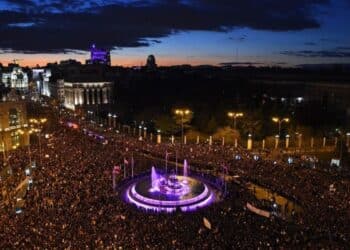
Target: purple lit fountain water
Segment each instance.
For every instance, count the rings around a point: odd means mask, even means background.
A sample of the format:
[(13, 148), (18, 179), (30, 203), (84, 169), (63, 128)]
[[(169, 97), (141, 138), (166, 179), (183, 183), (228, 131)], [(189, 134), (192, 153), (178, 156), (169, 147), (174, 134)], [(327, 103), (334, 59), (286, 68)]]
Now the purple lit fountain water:
[(183, 176), (187, 177), (188, 175), (188, 164), (186, 159), (184, 160), (183, 169)]
[(125, 197), (128, 202), (133, 204), (140, 208), (161, 212), (173, 212), (179, 209), (182, 211), (192, 211), (210, 204), (217, 199), (217, 195), (218, 191), (204, 179), (193, 176), (188, 176), (188, 164), (185, 159), (183, 167), (183, 175), (176, 175), (173, 170), (170, 174), (157, 171), (155, 167), (151, 167), (151, 176), (142, 176), (131, 181), (125, 191)]
[(156, 172), (154, 165), (151, 170), (151, 180), (152, 188), (151, 186), (152, 191), (156, 191), (157, 186), (158, 176)]

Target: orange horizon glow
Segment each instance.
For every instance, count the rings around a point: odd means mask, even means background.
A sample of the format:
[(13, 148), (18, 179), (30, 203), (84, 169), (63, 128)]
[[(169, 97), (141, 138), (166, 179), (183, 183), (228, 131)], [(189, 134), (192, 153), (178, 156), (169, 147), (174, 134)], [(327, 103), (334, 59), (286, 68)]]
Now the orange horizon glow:
[[(40, 67), (45, 67), (49, 63), (58, 63), (63, 60), (73, 59), (85, 64), (85, 60), (89, 58), (89, 53), (81, 55), (77, 54), (17, 54), (13, 53), (5, 54), (0, 55), (0, 62), (6, 67), (9, 63), (13, 63), (13, 59), (19, 59), (18, 64), (23, 67), (31, 67), (31, 68), (39, 66)], [(157, 66), (163, 66), (182, 65), (187, 64), (195, 66), (198, 65), (218, 65), (222, 62), (222, 58), (212, 57), (204, 57), (184, 58), (183, 56), (175, 55), (176, 56), (170, 55), (165, 56), (163, 55), (155, 55), (156, 59)], [(127, 67), (140, 66), (144, 66), (146, 63), (147, 54), (141, 56), (139, 55), (131, 54), (126, 56), (124, 55), (112, 55), (112, 66), (120, 66)]]
[[(14, 59), (19, 59), (18, 64), (24, 67), (35, 67), (38, 65), (41, 67), (45, 66), (49, 63), (54, 63), (69, 59), (73, 59), (78, 61), (84, 64), (86, 59), (88, 58), (88, 54), (86, 55), (67, 55), (53, 54), (55, 55), (39, 54), (28, 55), (24, 54), (17, 54), (15, 55), (0, 55), (0, 62), (5, 66), (13, 62)], [(156, 62), (158, 66), (166, 66), (186, 64), (196, 65), (207, 64), (218, 64), (211, 58), (192, 60), (185, 60), (181, 57), (176, 57), (168, 58), (160, 56), (156, 58)], [(143, 66), (146, 64), (146, 60), (147, 56), (142, 57), (136, 56), (125, 57), (123, 56), (114, 56), (114, 59), (112, 56), (112, 66), (122, 66), (126, 67), (139, 66)]]

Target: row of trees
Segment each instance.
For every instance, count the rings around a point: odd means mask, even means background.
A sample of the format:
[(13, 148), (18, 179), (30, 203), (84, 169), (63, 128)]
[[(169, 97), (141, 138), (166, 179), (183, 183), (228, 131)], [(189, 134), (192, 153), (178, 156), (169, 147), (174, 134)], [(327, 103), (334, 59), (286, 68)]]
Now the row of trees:
[[(208, 135), (218, 133), (228, 127), (232, 126), (232, 122), (227, 116), (227, 111), (235, 111), (244, 112), (244, 116), (238, 123), (237, 129), (242, 137), (252, 134), (257, 139), (261, 139), (267, 136), (276, 134), (278, 130), (276, 124), (271, 122), (272, 116), (289, 117), (291, 121), (287, 126), (282, 126), (282, 135), (291, 134), (297, 131), (310, 136), (325, 136), (336, 127), (347, 127), (346, 112), (343, 106), (329, 105), (327, 101), (307, 102), (295, 105), (288, 98), (284, 101), (272, 98), (264, 93), (268, 90), (263, 86), (238, 77), (230, 79), (215, 75), (182, 74), (176, 74), (168, 76), (153, 76), (128, 79), (128, 85), (119, 87), (116, 103), (115, 112), (119, 114), (124, 123), (139, 124), (144, 121), (150, 129), (160, 129), (166, 134), (180, 134), (179, 117), (174, 117), (174, 107), (184, 107), (193, 111), (193, 116), (185, 124), (185, 130)], [(284, 94), (285, 90), (276, 89), (277, 93)]]

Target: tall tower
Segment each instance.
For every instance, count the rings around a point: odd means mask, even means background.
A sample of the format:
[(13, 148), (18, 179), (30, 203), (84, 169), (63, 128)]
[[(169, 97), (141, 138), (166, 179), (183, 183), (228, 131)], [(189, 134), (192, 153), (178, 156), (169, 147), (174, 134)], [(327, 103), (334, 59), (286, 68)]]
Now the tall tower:
[(153, 55), (149, 55), (147, 58), (147, 60), (146, 65), (147, 69), (151, 71), (156, 70), (157, 66), (155, 56)]
[(95, 44), (94, 43), (91, 47), (90, 52), (90, 60), (87, 61), (88, 64), (100, 64), (111, 65), (111, 62), (110, 51), (106, 49), (103, 49), (97, 48)]

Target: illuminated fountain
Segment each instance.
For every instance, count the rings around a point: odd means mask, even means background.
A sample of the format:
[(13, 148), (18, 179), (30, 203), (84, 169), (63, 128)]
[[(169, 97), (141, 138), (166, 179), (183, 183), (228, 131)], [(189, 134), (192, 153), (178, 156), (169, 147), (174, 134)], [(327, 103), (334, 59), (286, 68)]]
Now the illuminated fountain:
[(135, 205), (139, 208), (160, 212), (173, 212), (178, 209), (182, 211), (192, 211), (208, 205), (217, 200), (218, 189), (214, 188), (209, 182), (201, 178), (193, 176), (188, 176), (188, 164), (185, 159), (184, 164), (183, 175), (176, 175), (173, 170), (170, 174), (159, 172), (153, 166), (151, 169), (151, 174), (134, 179), (128, 183), (127, 187), (124, 192), (126, 201)]
[(158, 175), (157, 174), (154, 166), (153, 165), (151, 172), (151, 179), (152, 189), (155, 189), (157, 186)]
[(188, 175), (188, 164), (186, 159), (184, 160), (183, 169), (183, 176), (187, 177)]

